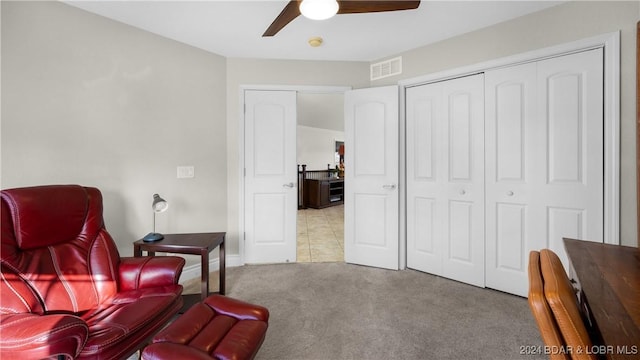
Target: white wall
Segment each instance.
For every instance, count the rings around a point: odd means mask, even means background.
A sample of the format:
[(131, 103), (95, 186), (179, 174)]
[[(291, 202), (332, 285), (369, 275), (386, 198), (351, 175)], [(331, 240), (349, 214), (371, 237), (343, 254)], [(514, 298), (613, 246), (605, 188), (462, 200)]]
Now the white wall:
[(297, 92), (297, 164), (307, 164), (307, 170), (326, 170), (328, 164), (335, 168), (335, 140), (344, 141), (344, 94), (338, 93)]
[(420, 48), (388, 56), (392, 58), (401, 55), (403, 59), (403, 74), (371, 82), (372, 86), (395, 84), (400, 80), (487, 61), (616, 31), (621, 30), (621, 173), (620, 238), (623, 245), (637, 246), (636, 235), (636, 195), (635, 92), (635, 52), (636, 24), (639, 19), (640, 1), (571, 1), (566, 3), (532, 14)]
[(297, 97), (297, 124), (305, 126), (340, 131), (344, 131), (344, 94), (338, 93), (298, 92)]
[(306, 170), (326, 170), (329, 163), (331, 168), (335, 168), (335, 140), (344, 141), (344, 133), (345, 132), (298, 125), (297, 128), (297, 161), (298, 165), (307, 164)]
[[(225, 230), (227, 220), (226, 167), (226, 71), (224, 58), (83, 11), (58, 2), (12, 2), (2, 1), (2, 65), (1, 186), (5, 188), (45, 184), (71, 183), (98, 187), (103, 192), (105, 223), (123, 256), (132, 256), (132, 242), (144, 236), (152, 228), (151, 195), (157, 192), (170, 202), (170, 210), (158, 216), (158, 230), (162, 232), (192, 232)], [(176, 180), (177, 165), (195, 165), (195, 179)]]

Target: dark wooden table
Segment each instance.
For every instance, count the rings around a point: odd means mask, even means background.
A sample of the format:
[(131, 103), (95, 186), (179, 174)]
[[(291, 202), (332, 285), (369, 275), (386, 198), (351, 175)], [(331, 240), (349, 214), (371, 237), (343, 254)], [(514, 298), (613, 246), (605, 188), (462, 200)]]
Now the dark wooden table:
[(134, 257), (141, 257), (143, 251), (147, 251), (149, 256), (155, 256), (155, 252), (166, 252), (184, 254), (201, 255), (201, 294), (189, 294), (183, 295), (184, 299), (184, 304), (183, 309), (187, 309), (195, 303), (204, 299), (210, 294), (209, 289), (209, 253), (219, 246), (219, 294), (225, 295), (225, 249), (224, 245), (226, 232), (217, 232), (215, 233), (164, 234), (164, 239), (153, 242), (147, 242), (140, 240), (133, 243), (134, 247)]
[(564, 238), (564, 243), (571, 265), (570, 273), (580, 289), (580, 297), (586, 308), (588, 317), (591, 321), (596, 332), (603, 347), (599, 349), (595, 349), (598, 354), (610, 359), (640, 359), (640, 248), (621, 246)]

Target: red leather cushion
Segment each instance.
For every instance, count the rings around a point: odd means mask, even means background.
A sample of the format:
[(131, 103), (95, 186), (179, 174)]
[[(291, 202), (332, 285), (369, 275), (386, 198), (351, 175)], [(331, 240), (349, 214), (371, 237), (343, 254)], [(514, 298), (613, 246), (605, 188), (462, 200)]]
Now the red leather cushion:
[(102, 199), (99, 191), (94, 188), (86, 188), (76, 185), (53, 185), (2, 190), (2, 209), (11, 215), (2, 214), (2, 261), (29, 284), (43, 303), (45, 311), (65, 311), (78, 312), (93, 308), (100, 302), (116, 293), (117, 289), (117, 279), (114, 271), (117, 267), (118, 255), (115, 245), (104, 229), (102, 217)]
[(15, 239), (19, 248), (24, 250), (44, 247), (70, 241), (76, 238), (81, 231), (86, 218), (88, 205), (87, 201), (88, 197), (83, 187), (75, 185), (56, 185), (11, 189), (2, 191), (2, 198), (7, 204), (13, 221), (15, 232)]
[(165, 317), (169, 318), (183, 305), (180, 297), (182, 290), (182, 285), (170, 285), (167, 286), (136, 290), (119, 293), (107, 303), (82, 315), (82, 319), (86, 321), (89, 328), (89, 338), (82, 352), (82, 357), (91, 357), (100, 354), (106, 358), (105, 353), (112, 352), (117, 353), (118, 349), (123, 348), (123, 341), (128, 345), (143, 340), (146, 336), (141, 336), (140, 332), (145, 335), (144, 329), (149, 327), (149, 320)]
[(202, 302), (194, 305), (180, 317), (154, 337), (153, 344), (146, 348), (142, 355), (142, 359), (174, 359), (171, 356), (179, 352), (179, 347), (183, 347), (183, 353), (179, 358), (192, 360), (201, 359), (253, 359), (258, 351), (265, 337), (268, 325), (269, 312), (266, 308), (221, 295), (211, 295)]
[(7, 314), (0, 316), (0, 327), (2, 331), (2, 337), (0, 337), (0, 359), (51, 359), (61, 355), (66, 359), (75, 359), (86, 342), (88, 335), (88, 328), (84, 321), (74, 315), (58, 314), (43, 316), (27, 313)]

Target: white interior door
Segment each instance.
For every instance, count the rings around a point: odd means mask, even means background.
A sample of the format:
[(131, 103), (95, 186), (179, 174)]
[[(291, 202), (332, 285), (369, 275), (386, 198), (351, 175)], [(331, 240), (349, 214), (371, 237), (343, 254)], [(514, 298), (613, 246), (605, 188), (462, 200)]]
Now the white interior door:
[(471, 76), (407, 89), (406, 103), (407, 133), (407, 263), (408, 267), (484, 287), (484, 119), (483, 74)]
[(399, 200), (398, 181), (399, 155), (398, 86), (390, 86), (349, 91), (345, 93), (345, 244), (345, 261), (349, 263), (392, 269), (398, 269), (399, 260), (398, 209)]
[(246, 90), (245, 95), (245, 227), (245, 263), (275, 263), (296, 261), (297, 170), (296, 161), (296, 91), (260, 91)]
[(567, 270), (569, 265), (561, 238), (566, 237), (602, 242), (604, 228), (603, 205), (604, 190), (603, 129), (603, 74), (602, 50), (598, 49), (517, 66), (486, 72), (486, 133), (487, 175), (486, 179), (487, 203), (487, 269), (486, 286), (526, 297), (528, 288), (527, 269), (528, 252), (549, 247), (559, 255)]

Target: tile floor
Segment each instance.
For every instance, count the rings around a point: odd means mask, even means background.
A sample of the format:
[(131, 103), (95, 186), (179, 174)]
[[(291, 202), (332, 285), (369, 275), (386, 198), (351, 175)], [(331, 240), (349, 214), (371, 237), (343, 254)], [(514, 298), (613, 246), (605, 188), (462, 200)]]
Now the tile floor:
[(336, 205), (338, 206), (329, 207), (322, 209), (314, 209), (310, 208), (306, 209), (298, 210), (297, 225), (297, 262), (340, 262), (344, 261), (344, 205)]

